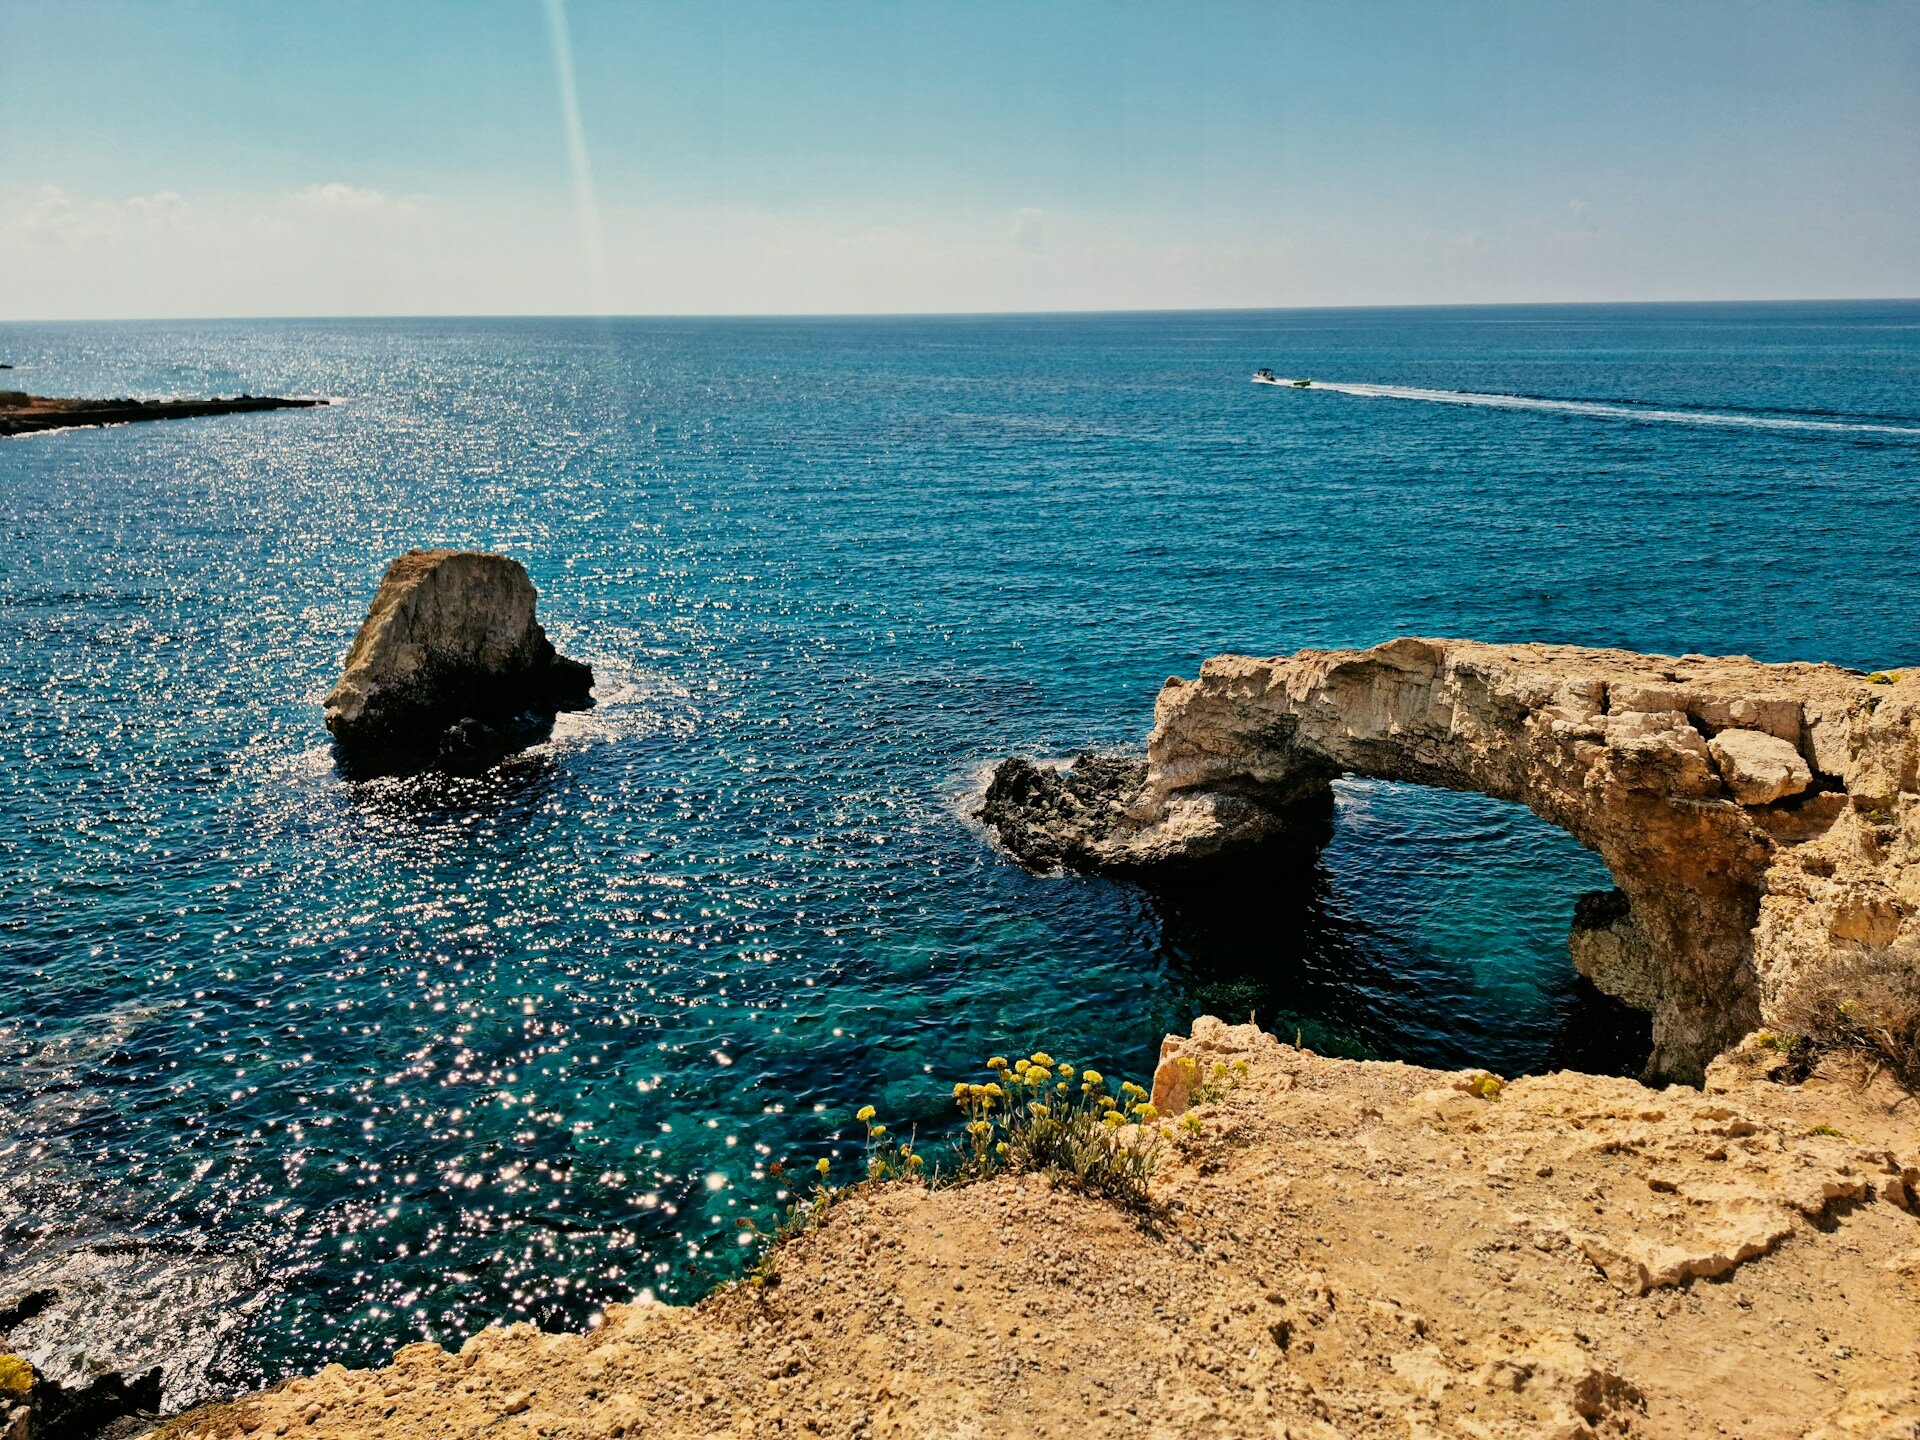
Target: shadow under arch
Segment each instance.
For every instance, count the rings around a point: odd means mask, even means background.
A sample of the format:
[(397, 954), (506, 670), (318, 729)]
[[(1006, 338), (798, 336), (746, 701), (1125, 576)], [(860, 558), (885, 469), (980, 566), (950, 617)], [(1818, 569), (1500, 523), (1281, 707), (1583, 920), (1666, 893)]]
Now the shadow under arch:
[(1598, 991), (1569, 961), (1569, 936), (1578, 906), (1612, 882), (1603, 863), (1560, 829), (1519, 804), (1476, 793), (1377, 780), (1337, 779), (1332, 817), (1313, 834), (1154, 879), (1147, 888), (1160, 917), (1163, 955), (1187, 983), (1193, 1010), (1239, 1021), (1254, 1015), (1263, 1027), (1323, 1052), (1452, 1068), (1482, 1066), (1508, 1076), (1566, 1068), (1623, 1075), (1639, 1074), (1653, 1049), (1650, 1016)]

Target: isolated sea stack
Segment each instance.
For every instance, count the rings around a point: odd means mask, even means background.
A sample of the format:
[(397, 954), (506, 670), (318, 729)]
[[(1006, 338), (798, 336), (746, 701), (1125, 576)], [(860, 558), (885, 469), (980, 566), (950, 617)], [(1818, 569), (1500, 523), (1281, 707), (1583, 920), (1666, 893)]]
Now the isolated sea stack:
[(537, 593), (523, 565), (511, 558), (486, 552), (413, 549), (392, 562), (348, 655), (342, 677), (325, 701), (325, 716), (344, 770), (358, 774), (392, 773), (425, 768), (474, 769), (545, 737), (557, 712), (589, 707), (593, 677), (590, 666), (558, 655), (536, 618)]

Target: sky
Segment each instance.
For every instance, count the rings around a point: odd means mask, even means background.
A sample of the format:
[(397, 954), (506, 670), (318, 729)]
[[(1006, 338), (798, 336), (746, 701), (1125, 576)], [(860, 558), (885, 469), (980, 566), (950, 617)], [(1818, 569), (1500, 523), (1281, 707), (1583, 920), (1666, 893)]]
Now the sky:
[(801, 314), (1920, 296), (1920, 3), (1589, 3), (1031, 0), (1027, 3), (564, 0), (304, 0), (0, 0), (0, 319), (469, 314)]

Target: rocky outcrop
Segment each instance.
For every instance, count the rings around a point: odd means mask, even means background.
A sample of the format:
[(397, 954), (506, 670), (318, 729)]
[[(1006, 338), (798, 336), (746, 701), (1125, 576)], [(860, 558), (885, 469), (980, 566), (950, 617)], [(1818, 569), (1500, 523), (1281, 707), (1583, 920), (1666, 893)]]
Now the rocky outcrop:
[(43, 1288), (0, 1302), (0, 1440), (93, 1440), (97, 1437), (138, 1433), (161, 1412), (162, 1376), (158, 1367), (132, 1378), (118, 1373), (94, 1374), (83, 1384), (65, 1385), (45, 1374), (12, 1347), (8, 1333), (46, 1308), (55, 1296)]
[(1363, 651), (1308, 651), (1275, 660), (1225, 655), (1205, 662), (1197, 680), (1169, 679), (1159, 696), (1146, 764), (1131, 791), (1104, 779), (1094, 804), (1077, 778), (1011, 760), (996, 774), (983, 817), (1024, 863), (1138, 875), (1257, 848), (1288, 832), (1335, 775), (1349, 774), (1475, 791), (1524, 804), (1599, 854), (1616, 878), (1617, 897), (1584, 905), (1576, 919), (1574, 961), (1600, 988), (1653, 1013), (1652, 1076), (1697, 1081), (1711, 1058), (1772, 1017), (1796, 1012), (1841, 964), (1920, 933), (1920, 677), (1734, 658), (1645, 656), (1621, 651), (1406, 638)]
[(357, 773), (381, 773), (437, 765), (455, 767), (488, 762), (543, 737), (556, 712), (590, 706), (593, 674), (587, 665), (558, 655), (535, 616), (537, 594), (523, 566), (508, 557), (480, 552), (414, 549), (392, 562), (348, 655), (342, 677), (325, 701), (325, 717), (344, 767)]
[(153, 420), (188, 418), (246, 412), (325, 406), (325, 399), (241, 395), (192, 400), (151, 400), (129, 399), (96, 400), (43, 397), (16, 391), (0, 391), (0, 437), (66, 428), (110, 426)]
[(955, 1188), (896, 1183), (853, 1189), (771, 1255), (768, 1284), (726, 1287), (694, 1307), (616, 1304), (585, 1334), (546, 1334), (525, 1323), (401, 1349), (385, 1369), (326, 1369), (174, 1421), (167, 1440), (294, 1436), (323, 1440), (431, 1440), (482, 1434), (502, 1440), (679, 1440), (691, 1436), (868, 1436), (881, 1440), (1100, 1435), (1118, 1440), (1549, 1440), (1701, 1435), (1771, 1440), (1909, 1435), (1920, 1418), (1920, 1217), (1920, 1141), (1897, 1096), (1839, 1074), (1776, 1084), (1769, 1051), (1739, 1051), (1711, 1066), (1705, 1089), (1650, 1090), (1628, 1079), (1561, 1074), (1520, 1079), (1319, 1057), (1253, 1029), (1204, 1019), (1164, 1044), (1154, 1090), (1165, 1121), (1145, 1215), (1078, 1192), (1051, 1173), (1008, 1175)]

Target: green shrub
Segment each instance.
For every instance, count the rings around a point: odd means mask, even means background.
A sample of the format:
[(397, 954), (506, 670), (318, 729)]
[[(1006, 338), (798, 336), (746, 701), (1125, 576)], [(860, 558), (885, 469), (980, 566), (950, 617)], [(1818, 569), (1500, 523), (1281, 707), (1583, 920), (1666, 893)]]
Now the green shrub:
[[(866, 1186), (903, 1182), (943, 1189), (1003, 1174), (1041, 1173), (1062, 1184), (1139, 1209), (1148, 1208), (1148, 1183), (1167, 1135), (1145, 1089), (1131, 1082), (1113, 1083), (1096, 1071), (1055, 1062), (1049, 1054), (1039, 1052), (1013, 1063), (997, 1056), (987, 1062), (988, 1081), (955, 1083), (951, 1094), (964, 1119), (948, 1165), (928, 1166), (915, 1140), (894, 1137), (869, 1104), (855, 1114), (865, 1128), (864, 1175), (844, 1185), (833, 1185), (829, 1160), (819, 1159), (807, 1170), (804, 1194), (780, 1161), (768, 1166), (786, 1204), (770, 1229), (749, 1217), (735, 1223), (761, 1241), (759, 1260), (745, 1280), (750, 1286), (777, 1286), (776, 1251), (787, 1238), (818, 1228), (838, 1202)], [(1247, 1073), (1243, 1062), (1232, 1068), (1217, 1064), (1212, 1080), (1195, 1091), (1196, 1098), (1217, 1098)]]
[(987, 1070), (994, 1078), (983, 1083), (958, 1082), (952, 1090), (954, 1100), (966, 1118), (950, 1183), (961, 1183), (1002, 1173), (1044, 1173), (1082, 1190), (1137, 1207), (1146, 1207), (1148, 1180), (1156, 1164), (1162, 1137), (1147, 1090), (1129, 1081), (1114, 1088), (1100, 1072), (1057, 1061), (1043, 1051), (1011, 1063), (998, 1056), (989, 1060)]

